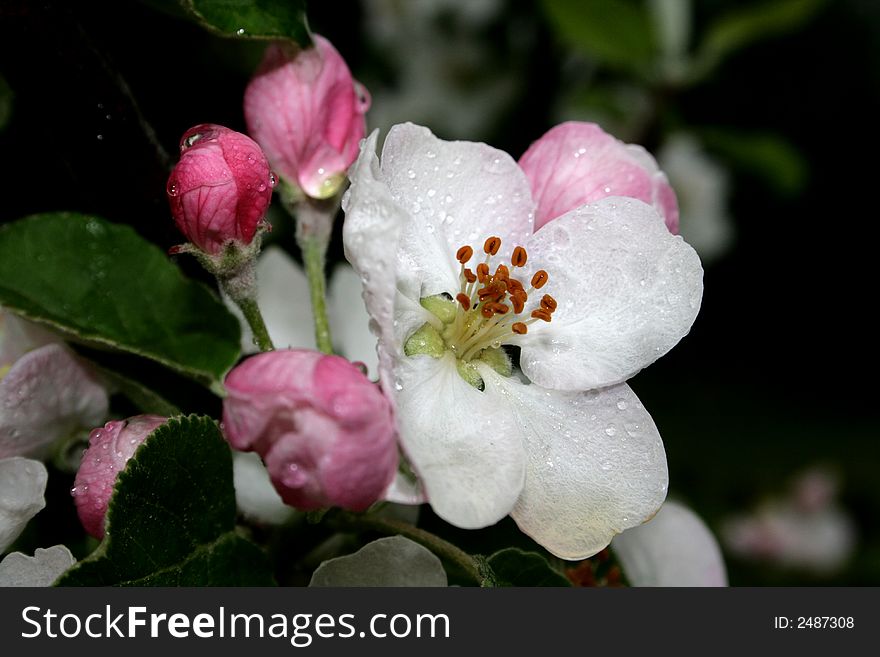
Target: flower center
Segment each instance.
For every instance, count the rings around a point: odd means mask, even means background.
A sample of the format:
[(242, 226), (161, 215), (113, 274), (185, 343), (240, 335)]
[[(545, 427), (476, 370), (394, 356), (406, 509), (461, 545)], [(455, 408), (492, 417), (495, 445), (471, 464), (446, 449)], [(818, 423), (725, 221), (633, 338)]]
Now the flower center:
[(537, 322), (550, 322), (557, 307), (556, 299), (545, 293), (536, 303), (528, 303), (550, 278), (545, 270), (539, 270), (532, 275), (529, 288), (513, 274), (526, 265), (528, 254), (522, 246), (517, 246), (512, 252), (509, 264), (502, 262), (496, 265), (493, 261), (501, 247), (501, 238), (489, 237), (483, 245), (484, 258), (472, 270), (468, 265), (474, 258), (474, 249), (468, 245), (460, 247), (455, 254), (460, 266), (460, 288), (453, 301), (450, 295), (441, 295), (420, 300), (422, 305), (439, 319), (443, 326), (441, 330), (428, 322), (406, 341), (405, 350), (406, 355), (427, 354), (438, 358), (448, 350), (457, 358), (459, 372), (466, 381), (482, 390), (482, 379), (477, 373), (474, 361), (483, 361), (504, 376), (511, 376), (512, 370), (509, 359), (501, 348), (510, 338), (527, 333), (531, 325)]

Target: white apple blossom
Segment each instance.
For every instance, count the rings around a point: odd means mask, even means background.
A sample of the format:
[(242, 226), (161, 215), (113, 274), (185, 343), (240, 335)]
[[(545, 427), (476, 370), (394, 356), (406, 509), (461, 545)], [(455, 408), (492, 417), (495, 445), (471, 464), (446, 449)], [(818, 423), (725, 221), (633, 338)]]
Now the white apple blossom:
[[(377, 134), (369, 136), (350, 174), (352, 185), (343, 201), (345, 254), (363, 280), (365, 303), (378, 341), (380, 381), (396, 402), (402, 449), (418, 475), (434, 511), (450, 523), (465, 528), (485, 527), (510, 514), (522, 530), (562, 559), (582, 559), (599, 551), (618, 533), (652, 517), (666, 496), (668, 474), (662, 441), (650, 416), (624, 381), (671, 349), (689, 330), (700, 307), (703, 272), (696, 254), (681, 238), (671, 234), (654, 208), (637, 200), (614, 196), (574, 209), (533, 232), (535, 205), (525, 173), (507, 154), (480, 143), (440, 141), (425, 128), (406, 123), (390, 129), (380, 161), (375, 154)], [(514, 371), (503, 344), (521, 348), (521, 373)]]

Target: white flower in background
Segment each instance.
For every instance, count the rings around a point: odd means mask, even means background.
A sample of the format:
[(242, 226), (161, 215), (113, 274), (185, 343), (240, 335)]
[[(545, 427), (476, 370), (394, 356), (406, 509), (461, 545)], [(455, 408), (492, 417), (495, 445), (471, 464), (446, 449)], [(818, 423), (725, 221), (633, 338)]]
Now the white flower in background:
[[(535, 205), (526, 174), (507, 154), (480, 143), (440, 141), (424, 128), (410, 124), (395, 126), (387, 136), (380, 162), (375, 153), (377, 134), (371, 134), (350, 174), (352, 185), (343, 201), (345, 254), (363, 279), (365, 302), (379, 340), (380, 381), (396, 399), (401, 444), (437, 515), (463, 528), (485, 527), (510, 514), (524, 532), (562, 559), (582, 559), (604, 548), (615, 534), (651, 518), (667, 495), (666, 455), (653, 420), (624, 381), (671, 349), (688, 330), (698, 311), (702, 292), (702, 271), (697, 255), (681, 238), (671, 235), (655, 208), (631, 198), (612, 197), (572, 210), (533, 233)], [(515, 375), (502, 344), (521, 347), (522, 377)]]
[(0, 458), (12, 456), (30, 456), (44, 459), (56, 442), (93, 428), (104, 421), (108, 412), (109, 402), (106, 390), (78, 358), (53, 335), (0, 309), (0, 425)]
[[(4, 552), (16, 539), (33, 516), (45, 507), (44, 495), (48, 476), (46, 469), (41, 462), (21, 457), (0, 459), (0, 555)], [(55, 546), (46, 550), (38, 549), (34, 558), (17, 552), (7, 555), (0, 563), (0, 587), (13, 586), (48, 586), (62, 573), (74, 563), (73, 557), (65, 546)]]
[(612, 540), (611, 548), (621, 563), (625, 575), (632, 586), (691, 586), (714, 587), (727, 586), (726, 569), (718, 542), (705, 524), (692, 510), (675, 501), (667, 500), (655, 517), (644, 524), (627, 530)]
[[(307, 278), (301, 267), (280, 247), (270, 246), (263, 250), (257, 264), (258, 302), (269, 334), (276, 348), (316, 348), (313, 318)], [(348, 264), (339, 264), (332, 272), (328, 286), (327, 309), (337, 353), (354, 362), (363, 362), (372, 377), (377, 371), (376, 338), (369, 332), (369, 318), (363, 306), (361, 284), (358, 276)], [(242, 329), (242, 352), (251, 355), (258, 351), (253, 342), (252, 333), (241, 313), (231, 301), (224, 299), (229, 309), (239, 318)]]
[(837, 478), (820, 467), (801, 473), (786, 496), (768, 501), (750, 513), (731, 517), (722, 525), (721, 536), (726, 548), (736, 556), (755, 561), (762, 561), (783, 567), (804, 569), (820, 574), (829, 574), (841, 568), (852, 555), (856, 542), (856, 531), (852, 518), (835, 500), (838, 488)]
[(731, 248), (734, 237), (734, 225), (728, 211), (729, 183), (727, 171), (720, 163), (705, 152), (696, 138), (688, 134), (675, 134), (668, 138), (658, 153), (658, 161), (676, 192), (679, 205), (680, 233), (697, 251), (704, 262), (715, 260)]
[[(381, 129), (383, 134), (395, 123), (410, 120), (432, 126), (436, 131), (449, 137), (470, 138), (481, 136), (494, 125), (513, 100), (521, 84), (518, 73), (511, 64), (512, 57), (501, 58), (493, 50), (497, 41), (485, 38), (486, 29), (501, 13), (505, 4), (499, 0), (364, 0), (366, 33), (374, 51), (385, 57), (392, 72), (392, 83), (384, 85), (379, 81), (370, 81), (372, 100), (370, 124)], [(510, 37), (510, 42), (522, 52), (524, 62), (530, 40), (529, 32)]]

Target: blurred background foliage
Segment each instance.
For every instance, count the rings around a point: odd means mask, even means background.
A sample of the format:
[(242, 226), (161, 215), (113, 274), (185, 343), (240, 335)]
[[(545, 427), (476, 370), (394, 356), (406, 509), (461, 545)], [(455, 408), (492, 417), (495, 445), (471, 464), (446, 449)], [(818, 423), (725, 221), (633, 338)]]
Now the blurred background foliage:
[[(748, 555), (731, 540), (724, 543), (732, 585), (880, 585), (880, 491), (874, 365), (877, 329), (869, 314), (876, 295), (873, 187), (880, 62), (880, 5), (872, 0), (375, 0), (310, 3), (306, 9), (311, 29), (331, 39), (372, 94), (370, 129), (408, 120), (429, 126), (440, 137), (486, 141), (518, 157), (543, 131), (564, 120), (593, 120), (624, 141), (641, 143), (658, 158), (679, 193), (683, 236), (700, 251), (706, 270), (703, 309), (690, 335), (670, 354), (631, 381), (665, 437), (672, 494), (690, 505), (723, 537), (731, 519), (789, 493), (796, 476), (815, 465), (831, 473), (839, 489), (834, 509), (849, 518), (855, 549), (838, 544), (840, 560), (822, 568), (779, 562), (767, 546)], [(52, 209), (90, 212), (130, 225), (164, 249), (179, 242), (166, 206), (165, 183), (181, 133), (194, 124), (213, 121), (243, 131), (242, 92), (261, 55), (265, 42), (220, 36), (193, 24), (175, 2), (165, 0), (67, 3), (11, 1), (0, 4), (0, 141), (3, 199), (0, 222)], [(519, 540), (510, 522), (479, 532), (447, 532), (467, 550)], [(30, 531), (73, 532), (76, 517), (55, 511)], [(273, 239), (296, 253), (284, 213), (276, 213)], [(190, 276), (205, 278), (192, 260), (178, 261)], [(821, 541), (809, 528), (806, 520), (800, 541)], [(334, 259), (342, 258), (339, 238), (330, 248)], [(66, 495), (64, 480), (46, 495)], [(426, 514), (425, 526), (441, 522)]]

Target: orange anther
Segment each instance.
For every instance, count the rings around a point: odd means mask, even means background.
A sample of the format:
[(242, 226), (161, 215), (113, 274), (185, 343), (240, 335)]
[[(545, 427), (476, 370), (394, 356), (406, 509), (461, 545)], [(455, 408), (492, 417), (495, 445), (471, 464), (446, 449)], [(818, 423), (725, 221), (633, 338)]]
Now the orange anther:
[(470, 246), (465, 245), (465, 246), (460, 247), (456, 253), (456, 259), (462, 264), (466, 264), (471, 258), (473, 254), (473, 248)]
[(532, 311), (531, 316), (533, 318), (542, 320), (547, 322), (551, 322), (551, 313), (543, 308)]
[(544, 286), (547, 282), (549, 278), (548, 273), (544, 270), (539, 270), (532, 276), (531, 284), (535, 289), (539, 289)]
[(494, 315), (494, 311), (489, 306), (489, 304), (486, 304), (481, 307), (480, 312), (484, 318), (490, 318)]
[(524, 295), (515, 293), (511, 297), (511, 302), (513, 306), (514, 312), (517, 314), (523, 312), (526, 299), (525, 300)]
[(477, 277), (480, 283), (484, 283), (489, 275), (489, 269), (487, 263), (478, 263), (476, 270)]
[(498, 290), (494, 286), (491, 285), (484, 287), (477, 291), (478, 297), (481, 301), (488, 298), (496, 296), (498, 294)]
[(509, 269), (505, 265), (501, 264), (496, 268), (496, 271), (494, 277), (499, 280), (506, 281), (509, 277)]
[(509, 311), (509, 307), (502, 303), (495, 302), (491, 302), (486, 305), (491, 308), (494, 313), (502, 315), (507, 313)]
[(526, 264), (527, 260), (527, 253), (525, 249), (521, 246), (517, 246), (514, 250), (511, 257), (511, 264), (515, 267), (522, 267)]
[(524, 288), (521, 282), (514, 278), (509, 278), (507, 281), (508, 289), (513, 293), (519, 291), (524, 292)]
[(471, 310), (470, 309), (471, 302), (470, 299), (467, 295), (463, 293), (456, 294), (456, 299), (461, 305), (465, 311)]
[(487, 239), (484, 244), (484, 250), (486, 254), (492, 255), (496, 255), (501, 245), (501, 238), (494, 236)]
[(471, 269), (465, 268), (463, 274), (468, 283), (474, 283), (477, 279), (477, 277)]
[(556, 301), (551, 295), (545, 294), (542, 298), (540, 304), (542, 308), (547, 310), (551, 313), (556, 309), (558, 305)]
[(528, 329), (527, 325), (521, 322), (515, 322), (511, 328), (514, 333), (522, 335), (527, 333)]

